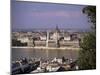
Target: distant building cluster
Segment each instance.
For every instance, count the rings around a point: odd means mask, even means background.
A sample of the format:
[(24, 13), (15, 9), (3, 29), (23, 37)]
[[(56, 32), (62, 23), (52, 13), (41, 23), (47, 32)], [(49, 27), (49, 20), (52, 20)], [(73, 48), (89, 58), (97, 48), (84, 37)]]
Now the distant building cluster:
[(40, 31), (30, 32), (12, 32), (12, 46), (33, 46), (31, 47), (36, 46), (46, 46), (47, 43), (49, 45), (47, 46), (53, 45), (54, 46), (56, 44), (60, 44), (60, 46), (74, 44), (77, 42), (77, 46), (79, 43), (79, 39), (82, 39), (83, 35), (82, 37), (83, 34), (82, 33), (74, 32), (67, 32), (63, 30), (64, 31), (60, 31), (60, 28), (59, 30), (57, 26), (56, 29), (52, 31), (48, 30), (50, 31), (43, 31), (45, 32)]

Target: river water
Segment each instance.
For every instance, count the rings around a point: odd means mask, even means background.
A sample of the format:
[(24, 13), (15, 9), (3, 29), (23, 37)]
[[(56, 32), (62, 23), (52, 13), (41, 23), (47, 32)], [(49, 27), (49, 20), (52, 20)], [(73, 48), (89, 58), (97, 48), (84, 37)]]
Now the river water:
[(74, 59), (76, 60), (78, 57), (78, 50), (46, 50), (40, 49), (26, 48), (12, 48), (12, 53), (11, 51), (12, 54), (11, 59), (12, 57), (12, 61), (19, 60), (17, 59), (25, 57), (28, 58), (40, 58), (40, 57), (44, 59), (52, 59), (56, 57), (57, 58), (62, 58), (64, 56), (66, 58), (71, 59), (69, 58)]

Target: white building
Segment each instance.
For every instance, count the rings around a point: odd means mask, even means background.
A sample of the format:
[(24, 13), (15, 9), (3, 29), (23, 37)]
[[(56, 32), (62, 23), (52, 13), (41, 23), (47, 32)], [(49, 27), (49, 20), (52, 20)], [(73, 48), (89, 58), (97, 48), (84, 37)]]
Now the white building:
[(33, 46), (33, 42), (32, 38), (24, 37), (22, 38), (21, 38), (16, 39), (22, 42), (20, 43), (27, 43), (28, 46)]
[(29, 41), (28, 37), (21, 37), (16, 40), (18, 40), (22, 42), (20, 43), (25, 43)]
[(46, 40), (46, 36), (40, 36), (40, 40), (46, 41), (44, 40)]
[(64, 36), (64, 40), (69, 41), (71, 40), (71, 37), (70, 36), (66, 36), (65, 38)]
[(59, 40), (61, 36), (60, 35), (60, 29), (59, 31), (58, 26), (56, 26), (56, 28), (52, 36), (50, 37), (54, 40)]

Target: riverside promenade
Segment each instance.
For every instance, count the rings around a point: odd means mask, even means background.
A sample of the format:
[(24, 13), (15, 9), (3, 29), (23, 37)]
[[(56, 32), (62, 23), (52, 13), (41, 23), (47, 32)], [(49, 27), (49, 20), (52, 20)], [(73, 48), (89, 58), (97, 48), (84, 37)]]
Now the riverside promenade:
[(11, 48), (29, 48), (38, 49), (51, 50), (80, 50), (80, 48), (78, 46), (77, 48), (73, 47), (56, 47), (58, 48), (54, 47), (47, 47), (41, 46), (29, 47), (18, 47), (14, 46)]

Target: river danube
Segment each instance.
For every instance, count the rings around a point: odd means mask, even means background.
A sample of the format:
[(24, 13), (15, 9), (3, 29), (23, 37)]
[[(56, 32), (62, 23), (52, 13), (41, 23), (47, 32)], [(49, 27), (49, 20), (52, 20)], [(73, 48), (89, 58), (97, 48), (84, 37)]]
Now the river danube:
[(29, 58), (39, 58), (48, 59), (52, 59), (56, 57), (57, 58), (62, 58), (64, 55), (65, 58), (72, 59), (76, 60), (78, 57), (78, 50), (55, 50), (57, 49), (51, 50), (52, 49), (48, 50), (50, 49), (46, 50), (44, 49), (40, 49), (26, 48), (12, 48), (12, 53), (11, 51), (12, 55), (12, 61), (14, 61), (24, 57)]

